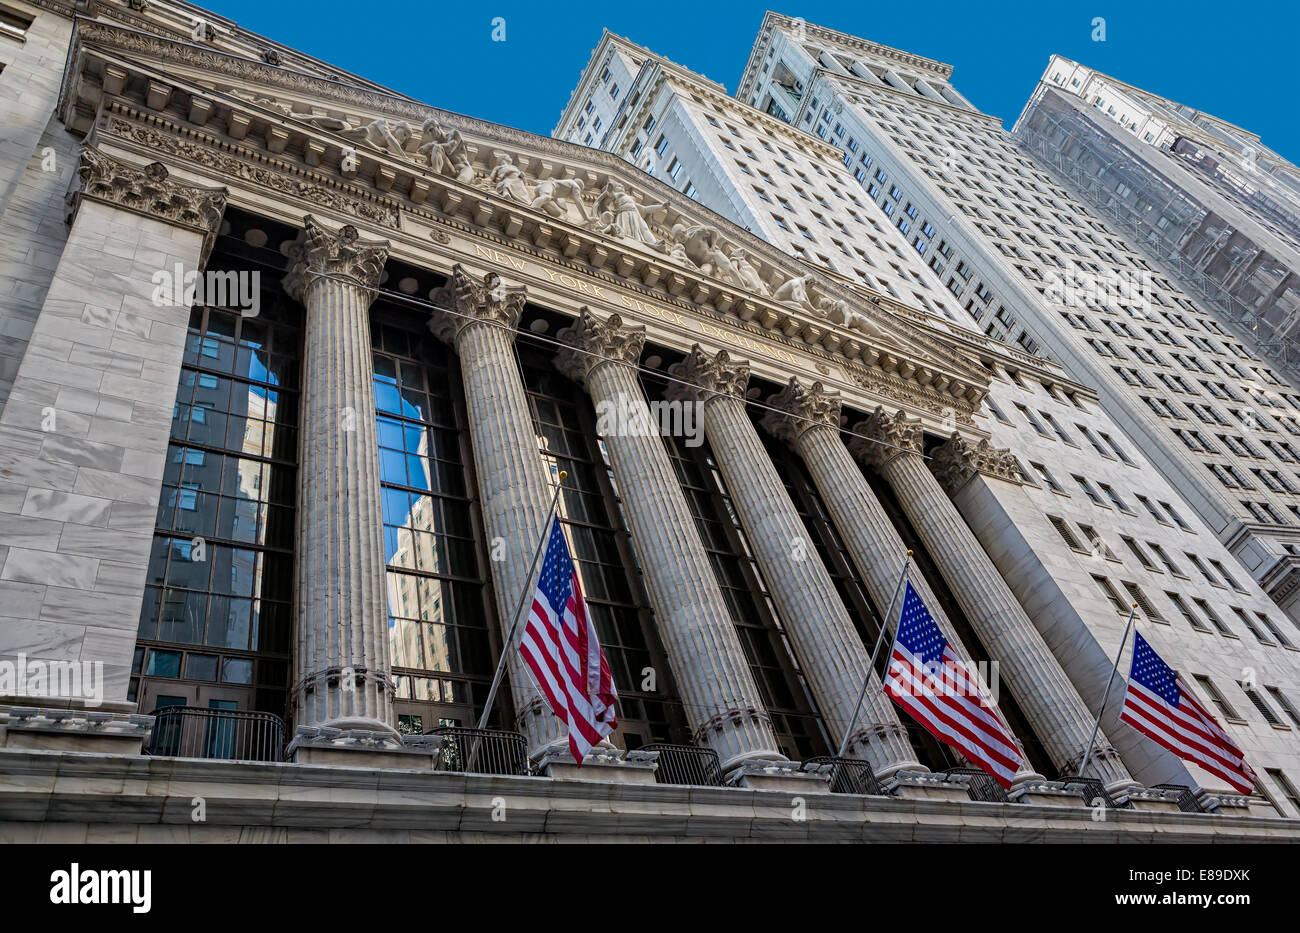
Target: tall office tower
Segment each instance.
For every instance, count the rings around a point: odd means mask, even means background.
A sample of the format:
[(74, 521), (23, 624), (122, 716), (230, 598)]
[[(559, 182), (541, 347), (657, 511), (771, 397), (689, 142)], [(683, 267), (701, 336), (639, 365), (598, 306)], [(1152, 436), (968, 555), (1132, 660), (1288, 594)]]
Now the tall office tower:
[(1300, 397), (1213, 306), (1183, 291), (1174, 278), (1135, 250), (1123, 230), (1073, 194), (993, 118), (974, 109), (951, 85), (951, 67), (770, 12), (765, 18), (735, 96), (757, 108), (786, 116), (795, 127), (845, 146), (846, 156), (869, 160), (875, 171), (866, 189), (879, 210), (894, 219), (904, 204), (918, 212), (907, 234), (918, 251), (923, 245), (933, 275), (988, 334), (1053, 358), (1077, 379), (1096, 387), (1105, 409), (1252, 576), (1292, 618), (1300, 617), (1296, 599), (1300, 573)]
[(1258, 136), (1214, 116), (1132, 86), (1059, 56), (1053, 56), (1013, 131), (1091, 205), (1122, 227), (1141, 251), (1189, 291), (1214, 306), (1233, 327), (1253, 334), (1257, 348), (1282, 368), (1293, 385), (1300, 374), (1300, 346), (1296, 326), (1300, 313), (1300, 169), (1264, 145)]
[[(1118, 644), (1120, 618), (1134, 601), (1151, 620), (1175, 622), (1154, 635), (1192, 667), (1204, 667), (1211, 642), (1223, 676), (1238, 680), (1241, 667), (1259, 663), (1284, 680), (1294, 676), (1296, 628), (1234, 562), (1230, 552), (1180, 500), (1180, 495), (1098, 403), (1098, 396), (1037, 352), (1040, 345), (1022, 329), (1006, 330), (1010, 312), (988, 313), (993, 294), (939, 228), (950, 216), (926, 207), (898, 167), (908, 164), (872, 136), (819, 68), (901, 94), (903, 72), (944, 117), (959, 116), (996, 130), (996, 121), (979, 114), (946, 82), (947, 65), (853, 40), (876, 57), (840, 60), (827, 49), (761, 52), (770, 81), (744, 101), (727, 95), (721, 86), (606, 30), (552, 134), (614, 153), (815, 268), (819, 268), (895, 316), (898, 327), (917, 327), (987, 368), (991, 391), (971, 421), (997, 445), (1013, 449), (1025, 478), (1014, 497), (989, 496), (963, 514), (1037, 623), (1086, 701), (1099, 704), (1105, 674), (1096, 665), (1105, 648), (1086, 662), (1066, 642), (1081, 632), (1092, 647)], [(837, 308), (811, 284), (800, 293), (779, 282), (758, 281), (754, 286), (834, 320)], [(1130, 756), (1136, 752), (1123, 729), (1111, 737)], [(936, 404), (914, 393), (904, 406)], [(1239, 605), (1245, 593), (1259, 594), (1259, 605)], [(601, 114), (601, 131), (591, 133), (591, 113)], [(978, 634), (971, 632), (977, 651), (986, 649)]]

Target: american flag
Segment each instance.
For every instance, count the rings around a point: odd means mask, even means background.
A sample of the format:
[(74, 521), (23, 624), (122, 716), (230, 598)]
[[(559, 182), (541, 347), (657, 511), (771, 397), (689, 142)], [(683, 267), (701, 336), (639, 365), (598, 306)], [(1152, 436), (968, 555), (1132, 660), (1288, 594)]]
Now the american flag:
[(558, 516), (553, 521), (534, 599), (520, 644), (520, 653), (555, 715), (568, 726), (569, 748), (579, 765), (594, 745), (617, 728), (617, 693), (588, 611)]
[(1014, 738), (1003, 723), (983, 689), (945, 639), (922, 600), (908, 580), (884, 687), (886, 692), (938, 740), (954, 748), (964, 757), (990, 774), (1005, 788), (1009, 788), (1022, 760)]
[(1135, 633), (1135, 643), (1128, 684), (1120, 718), (1181, 758), (1192, 762), (1219, 777), (1243, 794), (1251, 794), (1258, 776), (1245, 761), (1243, 752), (1182, 683), (1178, 674), (1165, 663), (1140, 634)]

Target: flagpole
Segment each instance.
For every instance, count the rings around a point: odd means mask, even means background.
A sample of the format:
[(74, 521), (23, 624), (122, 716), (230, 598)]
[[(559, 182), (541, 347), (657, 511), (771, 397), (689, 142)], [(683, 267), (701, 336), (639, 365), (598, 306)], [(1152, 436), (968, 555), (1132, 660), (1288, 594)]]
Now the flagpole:
[(1121, 643), (1117, 652), (1111, 674), (1104, 692), (1100, 709), (1079, 772), (1079, 777), (1085, 777), (1087, 768), (1090, 762), (1103, 715), (1108, 701), (1109, 694), (1119, 666), (1124, 648), (1127, 642), (1129, 633), (1135, 621), (1137, 603), (1133, 603)]
[(874, 646), (864, 680), (863, 686), (858, 698), (853, 715), (847, 726), (836, 757), (843, 758), (869, 685), (879, 651), (886, 633), (893, 606), (904, 583), (913, 552), (909, 549), (906, 554), (899, 578), (887, 609), (883, 617), (879, 633)]
[(556, 511), (563, 482), (567, 477), (567, 471), (561, 470), (558, 475), (558, 482), (543, 525), (542, 533), (533, 557), (525, 584), (515, 609), (513, 622), (505, 641), (477, 729), (484, 729), (494, 704), (495, 698), (509, 654), (513, 646), (514, 638), (522, 620), (529, 595), (533, 592), (535, 575), (539, 561), (549, 538), (552, 519)]

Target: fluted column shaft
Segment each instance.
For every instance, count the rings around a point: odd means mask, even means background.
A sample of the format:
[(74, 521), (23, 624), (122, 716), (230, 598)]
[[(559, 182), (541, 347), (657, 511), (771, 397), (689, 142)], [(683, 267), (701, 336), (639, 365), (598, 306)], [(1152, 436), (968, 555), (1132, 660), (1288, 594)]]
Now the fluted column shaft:
[[(481, 509), (486, 535), (494, 543), (491, 575), (503, 643), (516, 619), (511, 616), (530, 581), (531, 563), (546, 522), (553, 491), (548, 485), (533, 426), (532, 415), (513, 348), (514, 334), (524, 302), (524, 289), (504, 286), (492, 273), (478, 282), (457, 265), (447, 286), (431, 295), (435, 302), (455, 313), (434, 312), (429, 328), (455, 347), (459, 357)], [(506, 646), (508, 675), (519, 729), (527, 736), (530, 756), (562, 739), (564, 728), (543, 700), (514, 645)]]
[[(911, 443), (905, 441), (894, 446), (877, 445), (874, 457), (878, 469), (894, 490), (901, 505), (969, 621), (998, 665), (1054, 765), (1064, 773), (1078, 767), (1090, 739), (1095, 719), (1036, 628), (924, 460)], [(1104, 735), (1099, 734), (1091, 770), (1108, 785), (1131, 783), (1132, 778)], [(871, 422), (855, 427), (855, 434), (883, 434), (889, 430), (885, 423), (902, 419), (877, 412)], [(949, 445), (965, 445), (956, 439)]]
[(680, 388), (673, 393), (702, 403), (706, 435), (758, 563), (769, 582), (772, 595), (826, 726), (837, 745), (852, 728), (852, 738), (846, 754), (870, 761), (875, 771), (888, 773), (903, 768), (923, 770), (910, 746), (905, 729), (874, 675), (859, 713), (856, 704), (870, 667), (870, 652), (863, 644), (818, 553), (807, 542), (806, 529), (745, 408), (743, 394), (749, 371), (748, 364), (732, 364), (725, 351), (713, 358), (705, 357), (697, 347), (673, 375), (705, 388)]
[[(652, 607), (696, 740), (715, 748), (725, 770), (745, 759), (783, 759), (725, 601), (663, 441), (656, 432), (607, 433), (604, 440)], [(565, 373), (583, 382), (596, 405), (618, 406), (640, 424), (651, 424), (649, 409), (634, 368), (644, 337), (644, 329), (624, 328), (618, 315), (599, 323), (586, 312), (576, 326), (561, 333), (576, 349), (563, 352), (558, 362)]]
[[(827, 394), (819, 383), (814, 383), (809, 391), (793, 380), (788, 388), (768, 401), (786, 413), (774, 412), (765, 418), (764, 426), (792, 445), (806, 465), (875, 605), (884, 611), (893, 597), (906, 547), (839, 434), (839, 397)], [(923, 576), (917, 572), (908, 578), (951, 647), (963, 661), (970, 662), (968, 651)], [(893, 618), (884, 620), (886, 625), (892, 624)]]
[(368, 309), (387, 251), (387, 243), (362, 243), (351, 226), (335, 234), (308, 217), (305, 231), (289, 255), (295, 261), (285, 282), (286, 290), (305, 306), (298, 483), (296, 682), (294, 688), (296, 725), (322, 724), (344, 728), (393, 729), (392, 684), (389, 659), (380, 479)]

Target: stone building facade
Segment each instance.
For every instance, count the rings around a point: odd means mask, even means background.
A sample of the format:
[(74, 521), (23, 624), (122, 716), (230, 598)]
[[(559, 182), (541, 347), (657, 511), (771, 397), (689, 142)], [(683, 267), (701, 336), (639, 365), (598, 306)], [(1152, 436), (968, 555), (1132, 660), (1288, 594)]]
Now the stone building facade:
[[(9, 840), (224, 840), (471, 841), (479, 839), (993, 841), (1274, 839), (1298, 834), (1300, 635), (1170, 484), (1088, 388), (1057, 365), (970, 328), (893, 226), (876, 222), (841, 150), (624, 41), (606, 35), (554, 140), (439, 110), (264, 39), (189, 4), (2, 0), (0, 96), (15, 114), (0, 169), (5, 387), (0, 418), (0, 692), (0, 835)], [(476, 723), (561, 472), (560, 512), (621, 698), (619, 731), (579, 770), (513, 650), (493, 725), (519, 734), (529, 773), (483, 773), (466, 762), (486, 739), (455, 731)], [(957, 654), (986, 667), (1027, 763), (1000, 798), (886, 701), (868, 661), (909, 549), (913, 580)], [(1214, 704), (1262, 777), (1257, 796), (1238, 796), (1122, 725), (1111, 702), (1084, 781), (1078, 773), (1131, 603), (1146, 638)], [(601, 126), (675, 127), (657, 162), (642, 167), (631, 134), (584, 138)], [(754, 198), (822, 202), (806, 233), (765, 219)], [(673, 783), (670, 765), (703, 753), (719, 770), (694, 783)], [(840, 259), (810, 254), (816, 225), (838, 229)], [(95, 695), (32, 674), (90, 671)], [(799, 174), (750, 196), (739, 175)], [(191, 818), (192, 797), (208, 800), (206, 820)], [(721, 153), (748, 144), (752, 165)]]

